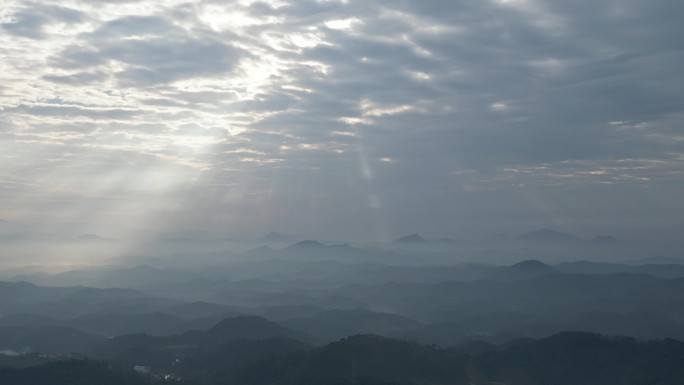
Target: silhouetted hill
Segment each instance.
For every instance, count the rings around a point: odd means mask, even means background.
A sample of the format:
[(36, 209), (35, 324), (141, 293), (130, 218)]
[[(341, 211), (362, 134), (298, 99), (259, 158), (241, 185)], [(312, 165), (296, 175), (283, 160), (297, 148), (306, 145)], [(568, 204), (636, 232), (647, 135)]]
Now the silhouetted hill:
[(274, 337), (287, 337), (295, 339), (305, 340), (306, 336), (302, 333), (257, 316), (238, 316), (240, 317), (226, 318), (213, 327), (203, 333), (202, 334), (201, 340), (206, 342), (242, 339), (256, 340)]
[(513, 344), (503, 351), (486, 353), (478, 359), (480, 368), (488, 377), (507, 384), (549, 384), (568, 385), (591, 384), (619, 384), (623, 385), (650, 384), (679, 384), (684, 376), (684, 366), (679, 364), (684, 357), (684, 342), (668, 340), (639, 343), (630, 338), (608, 338), (597, 334), (574, 332), (567, 332), (537, 341), (528, 341), (518, 344)]
[(260, 239), (262, 242), (271, 243), (280, 243), (291, 242), (293, 239), (293, 237), (288, 235), (284, 235), (275, 231), (271, 231), (271, 232), (267, 234), (267, 235)]
[(371, 335), (356, 335), (312, 351), (292, 354), (252, 364), (234, 376), (234, 381), (238, 383), (247, 383), (257, 385), (277, 382), (282, 385), (295, 384), (411, 384), (415, 383), (432, 384), (448, 383), (457, 384), (467, 384), (468, 376), (465, 369), (467, 358), (464, 354), (453, 351), (441, 350), (404, 341), (389, 339)]
[(82, 289), (78, 287), (50, 288), (42, 287), (26, 282), (8, 282), (0, 281), (0, 304), (3, 304), (0, 308), (0, 314), (4, 313), (7, 314), (18, 312), (14, 309), (24, 307), (41, 302), (58, 300), (66, 298), (70, 295)]
[(619, 273), (644, 274), (667, 279), (684, 277), (684, 265), (676, 264), (655, 264), (633, 265), (585, 261), (578, 261), (574, 262), (566, 262), (556, 265), (555, 268), (560, 271), (576, 274), (614, 274)]
[(237, 383), (264, 384), (319, 384), (323, 383), (346, 384), (437, 384), (575, 385), (590, 384), (595, 385), (680, 384), (684, 371), (681, 361), (684, 357), (684, 343), (673, 340), (640, 343), (628, 338), (607, 338), (596, 334), (569, 332), (538, 340), (522, 340), (500, 347), (485, 346), (482, 353), (470, 356), (457, 349), (444, 349), (368, 335), (353, 336), (311, 351), (290, 354), (249, 365), (232, 377)]
[(163, 309), (163, 312), (178, 317), (188, 319), (194, 319), (213, 316), (223, 316), (223, 318), (232, 317), (241, 315), (241, 312), (239, 308), (232, 306), (199, 301), (189, 303), (185, 303), (173, 306), (169, 308)]
[(580, 314), (570, 320), (569, 318), (563, 327), (567, 330), (579, 330), (610, 335), (622, 335), (645, 339), (662, 338), (671, 338), (684, 339), (684, 322), (679, 318), (653, 312), (643, 311), (617, 312), (599, 311)]
[(643, 264), (673, 264), (684, 265), (684, 257), (656, 256), (651, 256), (653, 257), (642, 258), (634, 260), (629, 261), (630, 264), (640, 265)]
[(211, 383), (214, 379), (228, 378), (230, 373), (237, 367), (265, 359), (310, 349), (310, 346), (300, 341), (284, 337), (273, 337), (262, 340), (235, 340), (224, 342), (206, 349), (199, 349), (192, 355), (183, 360), (182, 366), (178, 368), (186, 376), (200, 380), (205, 383)]
[(541, 275), (559, 272), (552, 267), (536, 260), (528, 260), (517, 263), (511, 266), (499, 267), (490, 274), (486, 275), (485, 278), (488, 279), (503, 281), (513, 281), (531, 278)]
[(298, 317), (305, 317), (323, 311), (324, 309), (318, 306), (310, 305), (282, 305), (265, 307), (253, 310), (254, 313), (267, 319), (279, 322)]
[(87, 354), (97, 359), (106, 359), (129, 364), (146, 365), (159, 368), (170, 363), (176, 358), (198, 350), (212, 349), (219, 345), (239, 340), (261, 340), (279, 337), (305, 341), (307, 338), (305, 334), (256, 316), (241, 316), (222, 320), (210, 329), (203, 331), (197, 330), (169, 336), (157, 337), (144, 334), (135, 334), (116, 337), (108, 340), (91, 349)]
[(321, 243), (317, 241), (311, 240), (304, 240), (291, 245), (286, 248), (286, 250), (317, 249), (325, 248), (326, 246)]
[[(160, 346), (138, 346), (115, 358), (123, 367), (156, 362), (158, 366), (150, 365), (155, 374), (174, 372), (188, 380), (178, 384), (201, 384), (212, 385), (240, 383), (255, 385), (373, 384), (536, 385), (645, 385), (679, 385), (684, 377), (684, 343), (671, 339), (641, 342), (625, 337), (607, 337), (592, 333), (564, 332), (540, 340), (523, 339), (499, 346), (476, 342), (457, 348), (442, 348), (371, 335), (355, 335), (313, 350), (299, 341), (281, 337), (258, 340), (240, 340), (226, 341), (206, 347), (198, 346), (182, 352), (182, 345)], [(153, 377), (142, 378), (111, 364), (89, 361), (63, 361), (22, 369), (0, 369), (0, 383), (4, 385), (91, 385), (140, 385), (154, 382)]]

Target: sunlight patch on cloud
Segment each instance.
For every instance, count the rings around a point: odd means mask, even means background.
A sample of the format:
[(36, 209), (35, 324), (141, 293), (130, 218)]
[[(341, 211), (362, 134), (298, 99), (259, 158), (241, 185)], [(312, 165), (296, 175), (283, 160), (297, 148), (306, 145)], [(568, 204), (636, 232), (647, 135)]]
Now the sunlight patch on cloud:
[(349, 131), (333, 131), (331, 134), (331, 136), (337, 136), (346, 137), (355, 138), (359, 136), (358, 133)]
[(359, 24), (362, 24), (362, 21), (357, 18), (348, 18), (346, 19), (338, 19), (327, 21), (323, 24), (328, 28), (338, 30), (343, 30), (347, 31), (352, 30)]
[(361, 118), (355, 117), (341, 117), (337, 120), (348, 125), (369, 125), (373, 123), (374, 122), (370, 119)]
[(411, 105), (405, 105), (383, 106), (368, 100), (365, 100), (360, 103), (360, 108), (364, 117), (379, 117), (389, 115), (395, 115), (407, 112), (414, 111), (415, 107)]

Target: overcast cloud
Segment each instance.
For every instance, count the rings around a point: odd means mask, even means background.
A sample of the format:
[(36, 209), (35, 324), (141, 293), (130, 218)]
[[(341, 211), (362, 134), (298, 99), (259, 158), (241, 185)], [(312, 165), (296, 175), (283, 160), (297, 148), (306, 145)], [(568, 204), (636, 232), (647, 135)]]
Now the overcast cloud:
[(13, 221), (115, 223), (141, 228), (202, 229), (236, 237), (257, 236), (273, 230), (341, 240), (384, 240), (415, 232), (436, 238), (471, 239), (502, 232), (513, 235), (538, 228), (552, 228), (581, 235), (609, 234), (624, 238), (675, 239), (684, 229), (684, 35), (681, 19), (684, 3), (680, 0), (562, 0), (292, 1), (21, 1), (7, 0), (0, 5), (0, 218)]

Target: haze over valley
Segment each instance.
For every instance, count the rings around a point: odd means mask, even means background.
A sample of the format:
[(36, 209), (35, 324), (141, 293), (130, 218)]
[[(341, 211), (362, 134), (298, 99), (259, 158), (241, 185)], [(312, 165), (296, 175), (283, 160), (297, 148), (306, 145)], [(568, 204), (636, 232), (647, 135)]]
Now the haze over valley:
[(684, 383), (684, 58), (683, 1), (679, 0), (394, 0), (43, 0), (0, 1), (0, 385), (446, 385), (679, 385)]

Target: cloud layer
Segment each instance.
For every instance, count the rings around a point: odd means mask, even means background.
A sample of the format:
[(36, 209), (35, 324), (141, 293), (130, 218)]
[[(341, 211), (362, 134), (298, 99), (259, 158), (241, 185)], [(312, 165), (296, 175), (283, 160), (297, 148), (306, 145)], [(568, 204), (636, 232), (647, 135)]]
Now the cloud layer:
[(539, 0), (315, 1), (69, 1), (8, 1), (0, 8), (0, 216), (16, 220), (112, 222), (159, 227), (198, 228), (243, 236), (279, 229), (325, 237), (376, 240), (418, 231), (439, 236), (464, 238), (543, 227), (658, 239), (664, 228), (684, 229), (684, 136), (682, 129), (684, 110), (684, 30), (679, 19), (684, 3), (674, 0), (543, 1)]

